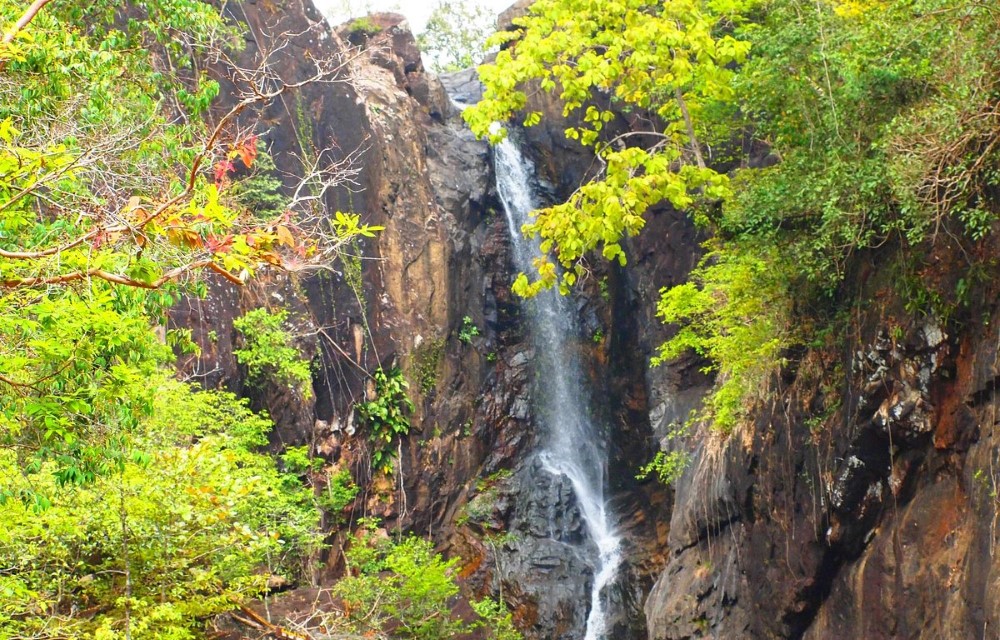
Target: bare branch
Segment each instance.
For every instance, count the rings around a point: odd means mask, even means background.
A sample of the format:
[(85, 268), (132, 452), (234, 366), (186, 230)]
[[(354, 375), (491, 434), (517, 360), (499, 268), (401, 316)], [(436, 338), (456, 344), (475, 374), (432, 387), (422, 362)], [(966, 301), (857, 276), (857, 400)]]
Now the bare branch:
[[(57, 216), (73, 224), (77, 235), (54, 230), (49, 238), (36, 239), (36, 247), (0, 249), (0, 259), (28, 263), (41, 260), (35, 273), (5, 273), (0, 279), (0, 290), (24, 287), (61, 286), (94, 278), (127, 286), (154, 289), (196, 270), (208, 268), (233, 284), (244, 284), (240, 277), (220, 266), (219, 253), (226, 251), (226, 233), (287, 237), (289, 231), (296, 239), (294, 245), (281, 240), (249, 257), (248, 269), (267, 263), (289, 271), (302, 271), (328, 262), (342, 251), (348, 239), (341, 237), (326, 204), (328, 192), (335, 188), (356, 189), (357, 160), (368, 148), (363, 146), (345, 154), (334, 146), (297, 157), (299, 167), (285, 215), (268, 226), (249, 217), (237, 220), (230, 231), (220, 231), (219, 238), (189, 229), (187, 205), (199, 190), (202, 177), (230, 145), (237, 146), (254, 135), (255, 125), (242, 122), (245, 113), (258, 111), (291, 91), (318, 83), (350, 83), (352, 75), (351, 63), (362, 52), (354, 51), (326, 59), (308, 58), (314, 68), (307, 78), (287, 82), (275, 72), (277, 55), (286, 50), (294, 36), (282, 33), (268, 50), (261, 46), (259, 57), (249, 66), (236, 65), (222, 49), (212, 48), (207, 52), (228, 68), (235, 103), (217, 119), (183, 172), (181, 185), (173, 194), (149, 195), (169, 188), (170, 174), (138, 171), (128, 160), (140, 141), (151, 136), (149, 128), (167, 126), (161, 123), (138, 121), (113, 136), (77, 121), (74, 115), (79, 105), (71, 100), (64, 105), (65, 112), (27, 129), (22, 147), (48, 149), (54, 140), (72, 138), (85, 151), (66, 166), (41, 176), (27, 176), (13, 197), (0, 204), (0, 212), (29, 197), (45, 216)], [(66, 269), (61, 254), (85, 251), (89, 250), (150, 255), (166, 271), (154, 281), (144, 281), (105, 267)], [(17, 86), (0, 77), (0, 99), (17, 94)], [(86, 190), (75, 189), (61, 179), (71, 171), (75, 182), (88, 185)], [(144, 195), (141, 205), (135, 194)]]

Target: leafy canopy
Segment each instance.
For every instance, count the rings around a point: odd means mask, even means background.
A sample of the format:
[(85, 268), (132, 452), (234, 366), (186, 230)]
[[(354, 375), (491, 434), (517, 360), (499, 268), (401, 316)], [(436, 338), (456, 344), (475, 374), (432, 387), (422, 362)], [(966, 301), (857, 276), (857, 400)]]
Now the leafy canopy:
[(371, 521), (366, 520), (357, 534), (351, 536), (346, 553), (346, 560), (352, 574), (335, 584), (334, 593), (344, 601), (344, 624), (350, 630), (367, 635), (388, 632), (386, 637), (416, 640), (434, 640), (464, 636), (480, 629), (483, 637), (493, 640), (518, 640), (522, 637), (513, 626), (512, 617), (502, 603), (487, 599), (472, 603), (477, 618), (469, 622), (452, 613), (452, 603), (460, 591), (456, 581), (459, 559), (444, 560), (434, 549), (430, 541), (412, 536), (393, 541)]
[[(251, 126), (235, 121), (293, 87), (274, 77), (265, 84), (274, 90), (230, 96), (237, 106), (207, 123), (203, 117), (220, 88), (204, 71), (207, 62), (222, 59), (243, 41), (211, 3), (193, 0), (150, 3), (64, 2), (33, 4), (0, 0), (0, 22), (6, 29), (0, 43), (0, 345), (0, 445), (16, 448), (18, 462), (25, 465), (52, 459), (60, 482), (82, 482), (120, 466), (128, 453), (130, 433), (151, 410), (151, 390), (145, 381), (169, 356), (148, 327), (164, 323), (165, 310), (183, 293), (204, 294), (194, 275), (208, 268), (236, 285), (266, 266), (298, 268), (336, 253), (344, 242), (376, 232), (353, 215), (315, 210), (327, 178), (304, 176), (303, 191), (311, 195), (297, 201), (277, 197), (275, 183), (253, 173), (261, 146)], [(305, 81), (328, 81), (337, 76), (336, 61), (316, 61), (316, 74)], [(179, 334), (167, 333), (175, 346)]]
[(319, 549), (318, 516), (311, 494), (294, 476), (280, 473), (271, 458), (254, 451), (267, 442), (270, 421), (249, 411), (244, 403), (227, 394), (197, 391), (193, 387), (157, 376), (152, 387), (155, 397), (153, 417), (141, 421), (133, 434), (138, 450), (113, 473), (102, 474), (86, 484), (60, 485), (48, 461), (22, 475), (13, 449), (0, 450), (0, 557), (6, 558), (0, 588), (0, 628), (16, 637), (59, 638), (192, 638), (200, 636), (206, 619), (265, 592), (271, 574), (294, 580), (303, 572), (304, 564)]
[[(493, 63), (479, 67), (485, 88), (483, 100), (463, 113), (475, 134), (497, 140), (506, 134), (502, 124), (528, 104), (528, 87), (559, 93), (565, 116), (577, 116), (565, 134), (594, 150), (601, 162), (601, 175), (580, 187), (566, 202), (536, 212), (536, 219), (523, 228), (527, 234), (541, 237), (544, 256), (536, 261), (539, 279), (531, 284), (525, 275), (515, 283), (515, 291), (529, 295), (558, 283), (564, 293), (584, 272), (584, 255), (598, 249), (605, 258), (625, 264), (622, 239), (637, 234), (644, 225), (643, 215), (649, 206), (665, 199), (680, 208), (690, 207), (699, 198), (716, 199), (728, 193), (726, 176), (706, 166), (698, 141), (705, 133), (702, 115), (725, 107), (733, 98), (731, 65), (745, 61), (750, 45), (718, 30), (735, 20), (747, 2), (680, 0), (651, 5), (641, 0), (542, 0), (532, 5), (527, 16), (515, 20), (521, 31), (499, 33), (492, 41), (508, 45)], [(609, 138), (601, 133), (621, 110), (631, 110), (653, 124), (639, 132)], [(540, 122), (540, 112), (527, 113), (522, 123), (529, 127)], [(644, 140), (650, 144), (638, 146), (631, 143)]]
[[(991, 234), (999, 211), (995, 192), (1000, 181), (998, 94), (999, 10), (991, 3), (968, 0), (851, 0), (730, 2), (681, 0), (653, 4), (627, 1), (541, 0), (517, 23), (521, 31), (497, 36), (508, 47), (479, 71), (486, 87), (483, 103), (465, 113), (478, 135), (501, 138), (510, 116), (527, 108), (531, 91), (554, 92), (563, 102), (568, 136), (595, 150), (601, 171), (563, 203), (540, 211), (524, 232), (539, 236), (547, 256), (536, 263), (538, 280), (520, 275), (514, 290), (527, 295), (557, 283), (564, 293), (585, 271), (583, 260), (593, 250), (624, 265), (623, 240), (641, 231), (648, 208), (661, 201), (695, 212), (695, 221), (713, 234), (706, 257), (689, 282), (664, 292), (657, 311), (664, 322), (681, 324), (681, 331), (659, 351), (658, 362), (692, 349), (708, 358), (721, 381), (708, 403), (709, 415), (725, 429), (736, 423), (791, 344), (807, 341), (826, 321), (823, 315), (853, 302), (840, 286), (857, 253), (895, 248), (905, 284), (920, 280), (922, 258), (941, 236), (963, 243), (967, 257), (980, 254), (973, 246)], [(541, 113), (522, 114), (525, 127), (539, 123)], [(935, 292), (917, 299), (943, 300), (958, 294)], [(950, 303), (944, 302), (926, 312), (947, 313)]]

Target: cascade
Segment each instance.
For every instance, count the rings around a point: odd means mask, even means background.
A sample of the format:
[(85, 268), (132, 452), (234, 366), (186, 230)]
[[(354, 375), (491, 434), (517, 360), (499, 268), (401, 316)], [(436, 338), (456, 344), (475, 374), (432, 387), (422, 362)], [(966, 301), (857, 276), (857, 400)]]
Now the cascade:
[[(544, 382), (544, 392), (534, 399), (542, 433), (538, 455), (546, 472), (569, 479), (588, 533), (599, 552), (593, 560), (594, 578), (586, 627), (586, 640), (601, 640), (607, 637), (607, 607), (601, 591), (613, 582), (622, 564), (621, 538), (613, 525), (605, 494), (607, 479), (607, 448), (601, 431), (590, 416), (590, 396), (579, 359), (571, 343), (578, 334), (575, 310), (570, 299), (554, 290), (547, 290), (524, 303), (535, 348), (535, 366), (538, 379)], [(531, 185), (533, 167), (508, 137), (495, 147), (495, 169), (498, 192), (504, 208), (513, 249), (515, 264), (519, 271), (530, 272), (534, 258), (540, 255), (538, 240), (526, 238), (520, 230), (537, 204)]]

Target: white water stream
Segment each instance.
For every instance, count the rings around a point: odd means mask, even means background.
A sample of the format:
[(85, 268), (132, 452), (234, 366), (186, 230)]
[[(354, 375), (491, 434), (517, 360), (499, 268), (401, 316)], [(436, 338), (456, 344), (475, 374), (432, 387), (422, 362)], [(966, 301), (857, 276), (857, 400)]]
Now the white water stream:
[[(589, 416), (590, 398), (579, 361), (571, 341), (578, 336), (574, 309), (570, 299), (549, 289), (525, 304), (535, 345), (539, 395), (535, 400), (543, 428), (540, 457), (546, 471), (569, 479), (590, 537), (598, 548), (585, 640), (604, 640), (607, 636), (607, 610), (600, 593), (616, 576), (622, 562), (621, 539), (611, 522), (605, 495), (607, 476), (607, 452), (601, 432)], [(531, 272), (533, 259), (540, 254), (537, 240), (527, 239), (521, 232), (521, 228), (537, 205), (531, 186), (533, 168), (509, 138), (495, 146), (495, 168), (498, 192), (503, 203), (514, 252), (515, 264), (520, 271)]]

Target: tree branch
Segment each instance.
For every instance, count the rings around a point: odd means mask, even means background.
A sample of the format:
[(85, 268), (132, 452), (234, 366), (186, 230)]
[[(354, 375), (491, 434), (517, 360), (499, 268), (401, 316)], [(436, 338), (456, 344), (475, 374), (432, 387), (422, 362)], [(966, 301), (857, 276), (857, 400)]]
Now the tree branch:
[(2, 44), (8, 44), (13, 41), (17, 34), (19, 32), (31, 22), (41, 9), (52, 0), (35, 0), (11, 29), (2, 37)]
[(237, 276), (208, 259), (206, 259), (172, 269), (154, 281), (148, 282), (137, 280), (97, 268), (50, 276), (42, 276), (26, 278), (13, 278), (0, 281), (0, 288), (14, 288), (43, 285), (66, 284), (92, 277), (98, 278), (112, 283), (146, 289), (156, 289), (188, 272), (203, 268), (207, 268), (220, 275), (233, 284), (241, 285), (245, 283)]
[(699, 143), (693, 126), (693, 122), (679, 86), (675, 90), (676, 98), (686, 126), (691, 145), (697, 164), (700, 169), (705, 169), (706, 165), (701, 152)]

